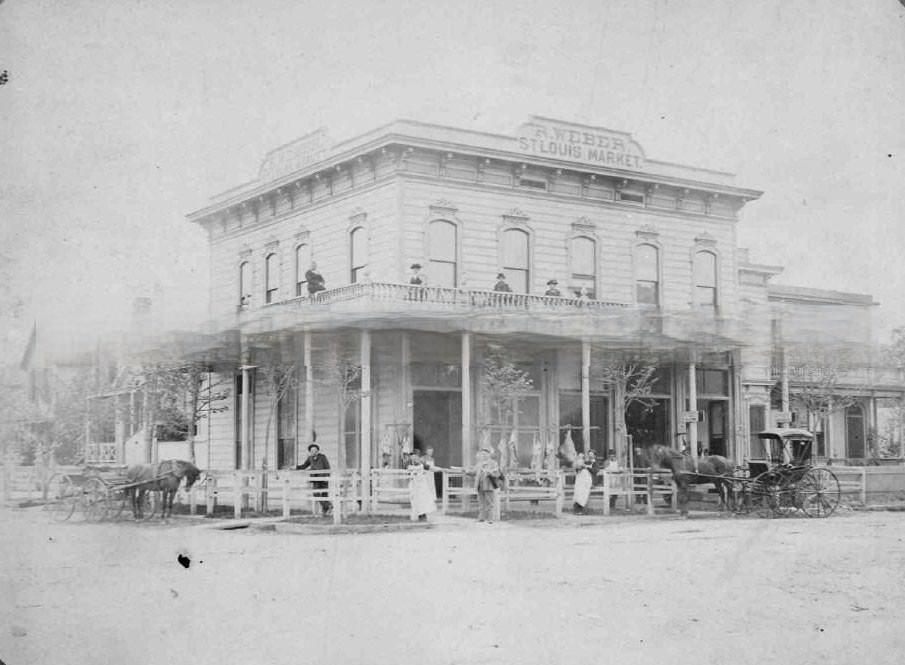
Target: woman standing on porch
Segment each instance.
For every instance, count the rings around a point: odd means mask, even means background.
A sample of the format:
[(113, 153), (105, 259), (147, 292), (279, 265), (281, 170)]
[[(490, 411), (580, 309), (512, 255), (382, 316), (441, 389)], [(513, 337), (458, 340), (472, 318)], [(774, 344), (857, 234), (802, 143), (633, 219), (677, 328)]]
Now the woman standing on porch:
[(436, 511), (434, 488), (432, 474), (425, 471), (425, 465), (421, 458), (420, 450), (415, 449), (410, 456), (407, 468), (410, 476), (409, 483), (413, 519), (416, 514), (418, 521), (427, 521), (427, 515)]

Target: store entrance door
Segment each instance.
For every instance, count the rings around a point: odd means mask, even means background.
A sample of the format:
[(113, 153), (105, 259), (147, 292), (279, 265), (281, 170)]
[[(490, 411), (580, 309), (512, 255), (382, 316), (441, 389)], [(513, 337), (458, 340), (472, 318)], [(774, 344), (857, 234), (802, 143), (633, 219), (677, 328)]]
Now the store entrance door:
[(462, 428), (461, 415), (462, 409), (461, 392), (440, 390), (414, 390), (413, 395), (413, 422), (414, 428), (413, 447), (419, 447), (423, 452), (429, 447), (434, 447), (435, 465), (445, 468), (463, 465), (462, 452)]

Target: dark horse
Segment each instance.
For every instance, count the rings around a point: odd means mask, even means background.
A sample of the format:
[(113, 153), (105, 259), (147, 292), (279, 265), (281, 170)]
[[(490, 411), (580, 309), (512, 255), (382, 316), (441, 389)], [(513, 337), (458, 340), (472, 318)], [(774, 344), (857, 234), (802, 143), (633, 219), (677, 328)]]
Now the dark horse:
[(164, 519), (172, 514), (172, 507), (175, 496), (181, 482), (185, 477), (185, 486), (188, 491), (200, 476), (200, 470), (189, 462), (181, 460), (166, 460), (155, 464), (143, 464), (130, 466), (126, 472), (126, 482), (131, 485), (126, 491), (131, 500), (133, 512), (135, 519), (143, 519), (142, 505), (145, 493), (149, 491), (161, 491), (162, 499), (161, 518)]
[(714, 484), (720, 499), (721, 508), (728, 505), (728, 496), (735, 465), (733, 461), (718, 455), (701, 456), (695, 460), (692, 456), (662, 445), (654, 445), (635, 454), (641, 463), (646, 463), (651, 467), (665, 469), (671, 471), (678, 490), (678, 504), (681, 515), (688, 516), (689, 486), (701, 484)]

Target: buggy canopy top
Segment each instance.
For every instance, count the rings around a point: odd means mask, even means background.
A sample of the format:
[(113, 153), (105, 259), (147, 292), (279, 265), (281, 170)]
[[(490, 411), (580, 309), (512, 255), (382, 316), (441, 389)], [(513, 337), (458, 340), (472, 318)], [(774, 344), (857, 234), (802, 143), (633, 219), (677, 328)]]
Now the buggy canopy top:
[(811, 441), (815, 437), (812, 433), (806, 430), (797, 428), (778, 428), (763, 431), (757, 434), (758, 438), (786, 441)]

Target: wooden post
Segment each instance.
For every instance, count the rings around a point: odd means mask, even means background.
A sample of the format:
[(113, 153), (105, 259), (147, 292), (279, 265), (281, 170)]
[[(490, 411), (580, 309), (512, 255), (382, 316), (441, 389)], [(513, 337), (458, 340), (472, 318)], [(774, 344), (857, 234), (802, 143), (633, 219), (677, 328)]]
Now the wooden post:
[(243, 479), (240, 471), (236, 471), (233, 476), (234, 478), (233, 494), (234, 502), (233, 500), (234, 508), (234, 519), (241, 519), (242, 495), (242, 487)]
[(587, 452), (590, 448), (590, 343), (586, 340), (582, 340), (582, 347), (581, 376), (581, 398), (582, 420), (582, 452)]
[[(472, 334), (464, 331), (461, 338), (461, 390), (462, 436), (462, 463), (465, 467), (469, 462), (472, 449), (472, 398), (470, 370), (472, 351)], [(444, 490), (444, 502), (445, 500), (445, 488)]]
[(314, 428), (314, 392), (312, 358), (312, 341), (310, 332), (304, 332), (304, 349), (305, 385), (304, 428), (299, 447), (298, 445), (296, 455), (298, 460), (298, 450), (302, 441), (311, 443), (311, 439)]
[(290, 479), (288, 476), (284, 476), (283, 480), (282, 495), (282, 515), (284, 519), (288, 519), (290, 516), (290, 501), (289, 497), (290, 493)]
[(441, 487), (442, 491), (441, 504), (441, 514), (445, 515), (448, 509), (448, 492), (449, 482), (448, 473), (446, 469), (441, 472), (442, 480)]
[(331, 471), (328, 476), (328, 499), (332, 506), (333, 524), (337, 525), (341, 523), (342, 504), (338, 501), (339, 495), (337, 491), (337, 479), (336, 475), (339, 471)]
[(861, 479), (861, 484), (859, 496), (862, 505), (867, 506), (867, 472), (866, 467), (861, 467), (860, 471)]
[(215, 505), (216, 485), (216, 478), (208, 476), (206, 483), (206, 514), (209, 518), (213, 514)]
[(370, 331), (362, 329), (360, 342), (361, 388), (361, 395), (360, 416), (361, 420), (360, 433), (360, 481), (362, 505), (366, 509), (367, 504), (363, 499), (370, 494), (369, 484), (371, 464), (372, 430), (372, 396), (371, 373), (371, 340)]
[(244, 469), (251, 469), (252, 460), (251, 460), (249, 436), (249, 413), (250, 367), (244, 364), (241, 368), (241, 380), (242, 392), (240, 402), (240, 418), (241, 422), (240, 441), (240, 447), (243, 457), (241, 467)]
[(648, 469), (647, 476), (647, 512), (649, 516), (653, 516), (655, 513), (654, 505), (653, 482), (653, 476), (652, 472)]
[[(692, 361), (688, 366), (688, 409), (691, 411), (697, 411), (696, 375), (696, 364)], [(695, 462), (695, 470), (697, 470), (698, 446), (697, 443), (697, 422), (693, 421), (687, 424), (688, 437), (692, 455)]]

